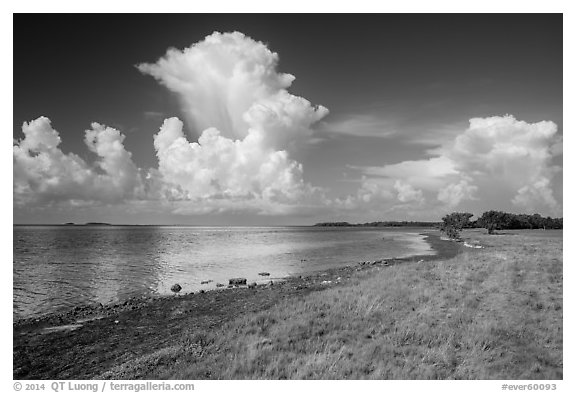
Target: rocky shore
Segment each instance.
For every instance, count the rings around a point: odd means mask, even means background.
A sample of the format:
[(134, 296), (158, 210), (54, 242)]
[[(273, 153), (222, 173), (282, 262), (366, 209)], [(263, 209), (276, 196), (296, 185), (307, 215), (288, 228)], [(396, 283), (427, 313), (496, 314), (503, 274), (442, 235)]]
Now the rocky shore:
[(398, 263), (423, 262), (433, 259), (450, 258), (459, 253), (462, 245), (441, 240), (437, 233), (426, 233), (426, 238), (437, 254), (361, 262), (342, 267), (304, 275), (294, 276), (260, 285), (237, 285), (232, 287), (181, 295), (133, 298), (118, 304), (78, 306), (66, 312), (17, 321), (13, 325), (13, 379), (87, 379), (100, 378), (112, 367), (128, 360), (169, 346), (183, 332), (204, 332), (237, 317), (265, 309), (288, 297), (301, 296), (338, 285), (345, 285), (350, 278), (369, 269), (382, 269)]

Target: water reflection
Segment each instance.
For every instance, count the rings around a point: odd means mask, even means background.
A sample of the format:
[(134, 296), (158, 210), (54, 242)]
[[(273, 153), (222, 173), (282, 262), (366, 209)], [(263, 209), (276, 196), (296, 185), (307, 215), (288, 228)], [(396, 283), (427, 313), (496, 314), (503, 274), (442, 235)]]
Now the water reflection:
[(87, 227), (37, 227), (14, 229), (14, 311), (17, 315), (41, 313), (65, 308), (75, 305), (99, 302), (108, 303), (146, 292), (154, 291), (165, 267), (159, 261), (157, 250), (158, 229), (153, 227), (142, 230), (138, 228), (116, 227), (97, 228)]

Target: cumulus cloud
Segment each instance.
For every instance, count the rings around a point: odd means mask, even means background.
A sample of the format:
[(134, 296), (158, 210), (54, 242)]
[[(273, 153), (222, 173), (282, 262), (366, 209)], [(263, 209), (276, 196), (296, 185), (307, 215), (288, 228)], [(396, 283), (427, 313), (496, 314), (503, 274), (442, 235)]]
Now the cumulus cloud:
[(552, 148), (556, 142), (557, 125), (552, 122), (544, 121), (532, 124), (517, 120), (510, 115), (485, 118), (477, 118), (471, 119), (469, 128), (455, 139), (453, 143), (444, 148), (444, 154), (453, 159), (458, 165), (459, 169), (470, 172), (497, 175), (520, 175), (518, 182), (522, 183), (526, 177), (531, 177), (549, 169), (547, 164), (552, 155)]
[(411, 185), (405, 182), (400, 180), (396, 180), (394, 184), (394, 188), (397, 192), (397, 199), (401, 202), (414, 202), (420, 204), (424, 202), (424, 198), (421, 190), (416, 189)]
[[(302, 166), (289, 158), (286, 151), (276, 151), (262, 143), (259, 133), (250, 133), (242, 140), (233, 140), (223, 137), (217, 129), (211, 128), (204, 131), (197, 142), (192, 143), (187, 140), (183, 132), (183, 124), (177, 117), (166, 120), (154, 138), (154, 143), (159, 163), (158, 170), (163, 180), (164, 195), (179, 196), (175, 199), (186, 199), (199, 201), (224, 200), (239, 202), (243, 204), (261, 202), (267, 206), (275, 203), (282, 204), (293, 204), (301, 200), (314, 190), (302, 181)], [(219, 206), (224, 206), (220, 201)]]
[[(361, 186), (357, 193), (357, 199), (362, 203), (368, 204), (373, 202), (386, 201), (393, 201), (394, 195), (390, 186), (391, 185), (389, 179), (371, 178), (363, 175), (361, 182)], [(357, 208), (358, 206), (354, 202), (354, 198), (349, 198), (346, 205), (350, 208)]]
[(510, 115), (485, 118), (470, 119), (470, 126), (466, 132), (456, 138), (453, 144), (447, 147), (444, 153), (455, 161), (460, 171), (471, 175), (481, 181), (496, 180), (508, 190), (515, 193), (512, 203), (531, 211), (541, 208), (557, 213), (560, 207), (550, 186), (551, 180), (560, 168), (552, 164), (552, 157), (562, 153), (558, 146), (562, 140), (557, 134), (557, 125), (549, 120), (531, 124), (517, 119)]
[(437, 199), (448, 207), (453, 208), (459, 205), (462, 201), (467, 200), (473, 200), (475, 194), (478, 190), (477, 186), (469, 184), (467, 180), (463, 179), (456, 183), (452, 183), (440, 189), (437, 195)]
[(17, 205), (59, 202), (78, 204), (89, 202), (116, 202), (127, 199), (136, 198), (142, 187), (142, 182), (139, 171), (131, 159), (131, 153), (127, 152), (123, 145), (124, 137), (118, 130), (95, 123), (85, 133), (85, 142), (88, 147), (97, 157), (94, 165), (90, 165), (74, 153), (65, 154), (59, 147), (61, 140), (58, 132), (52, 128), (50, 120), (44, 116), (22, 125), (24, 136), (22, 140), (16, 141), (13, 147), (13, 160), (14, 172), (13, 192), (14, 200)]
[(278, 150), (289, 149), (297, 142), (310, 137), (312, 132), (310, 127), (329, 112), (322, 106), (314, 107), (304, 98), (292, 95), (287, 90), (295, 79), (293, 75), (278, 72), (277, 67), (279, 59), (278, 54), (270, 51), (266, 45), (250, 38), (239, 32), (229, 33), (216, 32), (199, 42), (183, 50), (171, 49), (155, 63), (144, 63), (137, 66), (141, 72), (152, 76), (178, 96), (188, 126), (200, 134), (206, 129), (213, 128), (217, 129), (222, 137), (234, 140), (242, 140), (250, 134), (258, 133), (259, 143)]
[(550, 183), (550, 179), (542, 177), (533, 180), (531, 184), (521, 187), (511, 202), (516, 205), (529, 211), (535, 212), (544, 207), (550, 208), (554, 213), (559, 214), (559, 206), (553, 193)]
[(163, 183), (161, 194), (176, 200), (191, 200), (222, 209), (232, 209), (247, 205), (251, 209), (261, 206), (263, 211), (285, 210), (287, 205), (301, 203), (315, 193), (315, 189), (302, 181), (302, 165), (290, 158), (289, 152), (312, 136), (312, 126), (329, 112), (323, 107), (313, 107), (306, 99), (290, 94), (287, 90), (295, 78), (291, 75), (277, 72), (278, 55), (270, 51), (267, 46), (238, 32), (224, 34), (216, 32), (185, 50), (170, 49), (157, 63), (137, 65), (139, 70), (154, 77), (180, 98), (183, 113), (188, 124), (200, 134), (197, 142), (189, 142), (183, 132), (183, 123), (175, 118), (167, 119), (153, 140), (159, 162), (158, 171)]
[[(552, 178), (562, 169), (552, 164), (553, 157), (562, 153), (562, 139), (557, 133), (557, 125), (549, 121), (530, 123), (518, 120), (510, 115), (471, 119), (469, 127), (452, 140), (432, 151), (433, 157), (423, 160), (406, 161), (380, 167), (363, 167), (364, 178), (356, 199), (371, 200), (370, 194), (381, 195), (386, 192), (396, 191), (400, 202), (421, 205), (424, 200), (430, 201), (426, 209), (451, 209), (467, 201), (490, 201), (499, 199), (501, 204), (506, 202), (525, 211), (543, 211), (558, 215), (561, 209), (551, 186)], [(486, 206), (485, 208), (501, 208), (497, 206)]]
[(141, 181), (139, 170), (132, 161), (132, 154), (126, 150), (123, 144), (125, 137), (118, 130), (96, 123), (92, 123), (92, 130), (85, 130), (85, 142), (89, 149), (98, 156), (97, 166), (103, 170), (105, 175), (96, 176), (95, 180), (100, 187), (120, 190), (123, 196), (127, 195), (132, 196), (134, 191), (138, 189), (141, 185)]

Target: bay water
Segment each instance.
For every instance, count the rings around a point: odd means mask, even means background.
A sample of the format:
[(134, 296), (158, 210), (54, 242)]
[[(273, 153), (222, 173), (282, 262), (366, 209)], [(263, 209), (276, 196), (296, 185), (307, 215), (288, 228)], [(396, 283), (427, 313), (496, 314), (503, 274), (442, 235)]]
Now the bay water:
[[(119, 302), (134, 296), (165, 295), (170, 294), (170, 287), (178, 282), (182, 287), (181, 293), (213, 289), (220, 283), (227, 285), (229, 278), (244, 277), (250, 282), (265, 282), (301, 273), (307, 273), (369, 260), (435, 253), (420, 234), (430, 229), (414, 228), (319, 227), (215, 227), (151, 226), (13, 226), (13, 314), (15, 319), (40, 316), (51, 312), (62, 311), (77, 305)], [(259, 272), (269, 272), (270, 276), (259, 276)]]

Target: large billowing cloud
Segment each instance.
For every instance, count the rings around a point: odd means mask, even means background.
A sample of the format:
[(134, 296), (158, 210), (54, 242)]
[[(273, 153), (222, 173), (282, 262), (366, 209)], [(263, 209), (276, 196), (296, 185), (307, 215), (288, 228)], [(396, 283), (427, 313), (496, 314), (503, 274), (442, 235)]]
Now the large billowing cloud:
[(154, 77), (180, 98), (182, 110), (188, 125), (200, 135), (205, 129), (216, 128), (222, 137), (240, 140), (257, 133), (258, 143), (274, 149), (289, 149), (297, 142), (310, 136), (312, 132), (310, 127), (329, 112), (322, 106), (314, 107), (304, 98), (292, 95), (287, 90), (295, 79), (293, 75), (277, 72), (278, 55), (270, 51), (267, 46), (238, 32), (224, 34), (216, 32), (201, 41), (183, 50), (171, 49), (155, 63), (138, 65), (139, 70)]
[(292, 95), (287, 90), (295, 78), (291, 75), (277, 72), (278, 55), (272, 52), (262, 43), (237, 32), (225, 34), (215, 33), (184, 50), (172, 49), (154, 64), (140, 64), (139, 70), (154, 77), (180, 98), (185, 118), (189, 125), (199, 133), (198, 142), (190, 143), (184, 135), (182, 122), (174, 118), (166, 120), (153, 141), (159, 161), (158, 172), (162, 180), (162, 195), (175, 199), (196, 201), (207, 206), (216, 206), (220, 209), (232, 209), (247, 205), (252, 209), (259, 205), (264, 212), (286, 210), (280, 206), (297, 204), (314, 193), (314, 189), (302, 181), (302, 165), (290, 158), (289, 152), (312, 136), (311, 126), (327, 114), (325, 107), (314, 107), (305, 99)]
[(61, 140), (58, 132), (52, 128), (50, 120), (44, 116), (21, 126), (25, 137), (13, 146), (14, 181), (13, 185), (14, 201), (17, 205), (32, 204), (50, 204), (57, 202), (75, 205), (95, 202), (113, 203), (135, 198), (142, 192), (142, 180), (138, 169), (131, 160), (131, 153), (127, 152), (123, 146), (124, 136), (117, 130), (93, 122), (92, 129), (85, 131), (85, 142), (88, 147), (97, 157), (95, 165), (90, 165), (74, 153), (65, 154), (59, 147)]
[[(521, 211), (542, 211), (561, 215), (561, 206), (555, 198), (551, 185), (553, 177), (562, 169), (552, 163), (553, 157), (562, 153), (561, 138), (557, 133), (557, 127), (553, 122), (545, 121), (532, 124), (518, 120), (510, 115), (470, 119), (470, 126), (453, 140), (432, 151), (434, 157), (428, 159), (402, 162), (390, 165), (362, 168), (365, 175), (356, 200), (375, 200), (392, 208), (409, 203), (415, 208), (421, 207), (438, 213), (461, 206), (465, 201), (483, 201), (483, 209), (498, 208), (507, 203)], [(499, 206), (490, 202), (499, 201)]]

